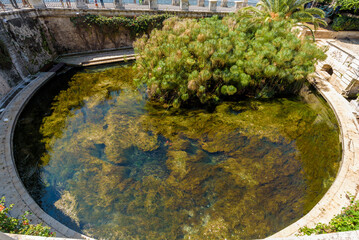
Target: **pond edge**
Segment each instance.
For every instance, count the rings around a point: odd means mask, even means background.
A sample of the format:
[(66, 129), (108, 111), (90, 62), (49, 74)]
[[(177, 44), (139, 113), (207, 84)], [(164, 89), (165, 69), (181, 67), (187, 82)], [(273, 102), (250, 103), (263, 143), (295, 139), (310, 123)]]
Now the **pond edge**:
[(0, 190), (1, 195), (6, 197), (6, 202), (15, 204), (14, 210), (9, 213), (14, 217), (18, 217), (26, 211), (32, 212), (29, 218), (32, 223), (40, 223), (42, 222), (52, 228), (53, 231), (56, 232), (58, 237), (66, 237), (91, 240), (92, 238), (79, 233), (69, 228), (56, 220), (43, 211), (37, 203), (33, 199), (27, 191), (20, 178), (15, 164), (15, 160), (13, 154), (13, 137), (17, 120), (28, 102), (35, 93), (48, 81), (57, 74), (54, 72), (39, 72), (36, 78), (23, 88), (12, 100), (6, 108), (1, 117), (0, 126)]
[[(304, 226), (313, 227), (316, 223), (321, 222), (327, 223), (335, 215), (340, 213), (341, 209), (349, 204), (349, 197), (348, 193), (358, 197), (359, 186), (357, 182), (359, 178), (359, 160), (355, 152), (359, 152), (359, 126), (348, 101), (342, 96), (325, 80), (318, 77), (308, 79), (317, 89), (325, 99), (335, 113), (339, 125), (342, 145), (342, 158), (340, 167), (336, 178), (332, 185), (320, 201), (314, 207), (310, 212), (297, 221), (268, 238), (278, 238), (292, 236), (297, 233), (299, 228)], [(89, 237), (72, 230), (51, 217), (40, 208), (27, 191), (22, 182), (17, 171), (13, 154), (13, 136), (17, 120), (27, 103), (36, 92), (42, 86), (55, 75), (55, 72), (40, 72), (37, 77), (21, 90), (10, 103), (2, 114), (0, 124), (0, 192), (5, 196), (8, 203), (15, 203), (15, 208), (12, 215), (17, 216), (27, 210), (32, 212), (31, 220), (37, 223), (42, 222), (52, 228), (60, 236), (75, 238), (90, 239)]]
[(299, 228), (306, 226), (313, 227), (318, 223), (328, 223), (333, 217), (341, 212), (342, 208), (348, 206), (350, 202), (350, 195), (353, 195), (358, 200), (359, 182), (359, 158), (356, 152), (359, 153), (359, 127), (358, 122), (348, 101), (342, 95), (338, 93), (330, 83), (322, 78), (318, 75), (309, 78), (308, 81), (315, 87), (328, 103), (335, 114), (340, 128), (340, 138), (342, 145), (342, 157), (340, 166), (335, 180), (331, 186), (319, 202), (313, 207), (311, 211), (301, 218), (287, 227), (267, 238), (267, 239), (276, 238), (282, 238), (292, 236), (298, 233)]

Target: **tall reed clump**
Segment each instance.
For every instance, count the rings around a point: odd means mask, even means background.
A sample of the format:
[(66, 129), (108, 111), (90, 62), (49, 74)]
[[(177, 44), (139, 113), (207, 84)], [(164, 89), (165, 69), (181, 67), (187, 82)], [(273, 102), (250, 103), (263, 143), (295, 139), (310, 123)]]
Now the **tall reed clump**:
[(324, 60), (326, 56), (323, 50), (317, 47), (311, 39), (299, 39), (291, 21), (284, 19), (277, 19), (270, 21), (261, 21), (257, 18), (254, 20), (239, 13), (221, 19), (217, 17), (198, 19), (184, 19), (172, 18), (165, 21), (162, 30), (153, 30), (150, 36), (143, 36), (134, 43), (135, 49), (139, 55), (135, 67), (138, 73), (135, 80), (136, 84), (146, 86), (149, 98), (171, 106), (177, 107), (196, 104), (214, 104), (224, 99), (233, 99), (244, 96), (271, 97), (277, 95), (296, 93), (310, 73), (315, 72), (314, 64), (319, 60)]

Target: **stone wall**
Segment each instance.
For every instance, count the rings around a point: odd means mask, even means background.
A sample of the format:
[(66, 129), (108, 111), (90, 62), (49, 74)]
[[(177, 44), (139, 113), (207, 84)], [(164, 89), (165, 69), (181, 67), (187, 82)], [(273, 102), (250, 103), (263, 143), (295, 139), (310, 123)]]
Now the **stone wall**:
[[(329, 49), (326, 53), (328, 57), (325, 61), (319, 62), (317, 66), (317, 72), (330, 82), (337, 91), (344, 96), (350, 98), (356, 97), (359, 91), (359, 55), (357, 51), (359, 50), (359, 40), (357, 46), (356, 42), (351, 45), (347, 45), (344, 40), (337, 39), (339, 40), (322, 40), (318, 41), (319, 45), (325, 46)], [(353, 49), (349, 49), (348, 46), (351, 48)]]
[[(82, 10), (78, 9), (24, 9), (16, 11), (0, 13), (0, 40), (5, 44), (9, 51), (13, 64), (11, 69), (6, 69), (0, 68), (0, 109), (1, 107), (1, 100), (11, 89), (17, 85), (29, 75), (34, 74), (47, 64), (51, 62), (60, 54), (97, 50), (109, 49), (132, 45), (133, 39), (130, 33), (127, 29), (120, 29), (117, 34), (106, 35), (95, 29), (89, 31), (75, 26), (71, 21), (71, 17), (88, 14), (96, 14), (106, 16), (115, 16), (120, 15), (129, 17), (138, 16), (142, 14), (159, 14), (165, 12), (149, 10), (135, 10), (95, 9)], [(229, 13), (217, 13), (192, 11), (166, 11), (167, 13), (184, 17), (202, 17), (211, 16), (214, 14), (223, 16)]]

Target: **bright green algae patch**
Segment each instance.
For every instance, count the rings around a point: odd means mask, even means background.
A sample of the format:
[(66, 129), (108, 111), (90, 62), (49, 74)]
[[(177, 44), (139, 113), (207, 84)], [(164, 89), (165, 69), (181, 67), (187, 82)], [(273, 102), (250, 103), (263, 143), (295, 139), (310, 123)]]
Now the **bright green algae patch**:
[(55, 206), (72, 219), (84, 233), (100, 238), (113, 239), (245, 239), (266, 237), (298, 219), (315, 205), (330, 186), (336, 175), (341, 153), (336, 118), (323, 100), (308, 89), (302, 90), (302, 99), (287, 99), (283, 98), (264, 101), (254, 100), (221, 103), (213, 112), (197, 109), (181, 110), (149, 104), (131, 84), (133, 73), (132, 67), (118, 67), (99, 72), (84, 72), (74, 75), (67, 90), (61, 92), (54, 101), (52, 114), (43, 119), (41, 130), (46, 151), (41, 158), (40, 179), (44, 183), (43, 196), (36, 199), (45, 209), (49, 207), (44, 203), (54, 191), (59, 195)]

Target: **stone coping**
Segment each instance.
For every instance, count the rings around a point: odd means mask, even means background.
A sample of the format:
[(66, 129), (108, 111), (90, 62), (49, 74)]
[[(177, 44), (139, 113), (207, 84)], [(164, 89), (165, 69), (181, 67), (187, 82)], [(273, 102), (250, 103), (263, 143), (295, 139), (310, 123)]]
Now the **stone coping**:
[(45, 9), (21, 9), (13, 11), (7, 12), (0, 12), (0, 18), (7, 19), (7, 20), (19, 18), (25, 15), (28, 17), (67, 17), (90, 14), (106, 16), (116, 16), (118, 15), (130, 17), (139, 16), (145, 14), (151, 15), (160, 14), (170, 14), (182, 17), (188, 17), (197, 18), (208, 17), (216, 15), (221, 16), (226, 16), (231, 12), (223, 12), (219, 11), (213, 12), (210, 11), (206, 8), (186, 11), (182, 10), (173, 10), (169, 9), (163, 10), (137, 9), (77, 9), (55, 8), (47, 8)]
[(3, 240), (81, 240), (79, 239), (67, 238), (49, 237), (33, 236), (29, 235), (11, 234), (5, 233), (0, 232), (0, 239)]
[(317, 76), (310, 79), (309, 80), (318, 90), (332, 108), (337, 118), (341, 132), (342, 154), (342, 161), (336, 178), (332, 185), (320, 201), (316, 204), (312, 210), (303, 217), (297, 221), (282, 230), (271, 236), (268, 239), (293, 236), (298, 232), (299, 228), (306, 226), (313, 227), (319, 222), (328, 223), (333, 217), (341, 212), (342, 208), (348, 206), (350, 202), (349, 194), (353, 196), (358, 199), (359, 184), (358, 186), (359, 176), (359, 159), (358, 155), (359, 151), (359, 132), (358, 123), (349, 102), (341, 95), (337, 92), (329, 82)]
[(18, 217), (26, 211), (34, 213), (28, 217), (34, 224), (42, 222), (52, 228), (53, 231), (56, 232), (58, 237), (67, 237), (81, 239), (92, 239), (88, 237), (72, 230), (45, 213), (33, 199), (27, 191), (20, 178), (16, 168), (13, 153), (13, 137), (15, 126), (19, 116), (27, 103), (36, 92), (42, 86), (55, 75), (55, 72), (40, 72), (37, 77), (33, 80), (21, 91), (17, 95), (8, 105), (2, 115), (0, 121), (0, 196), (5, 196), (7, 204), (14, 203), (15, 207), (11, 212), (11, 216)]
[(283, 238), (274, 238), (271, 240), (355, 240), (359, 239), (359, 231), (346, 231), (348, 232), (344, 232), (332, 233), (324, 234), (305, 236), (295, 236)]

